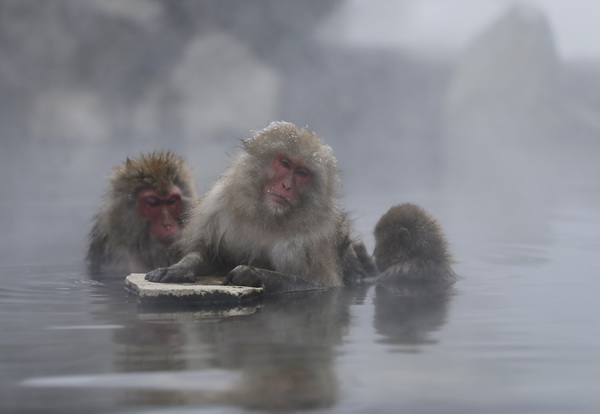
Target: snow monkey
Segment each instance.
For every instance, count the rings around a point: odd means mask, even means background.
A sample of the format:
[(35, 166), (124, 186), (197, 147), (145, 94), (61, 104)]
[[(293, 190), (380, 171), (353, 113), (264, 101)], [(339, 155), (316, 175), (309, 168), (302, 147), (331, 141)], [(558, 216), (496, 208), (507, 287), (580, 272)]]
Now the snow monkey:
[(375, 267), (361, 240), (353, 235), (349, 220), (338, 204), (340, 177), (332, 149), (313, 133), (286, 122), (274, 122), (243, 142), (243, 151), (209, 191), (191, 210), (188, 221), (177, 244), (185, 256), (176, 264), (148, 272), (145, 279), (155, 282), (194, 282), (197, 276), (217, 274), (227, 275), (224, 284), (262, 286), (269, 293), (336, 287), (354, 283), (375, 273)]
[(104, 201), (100, 211), (94, 218), (94, 224), (89, 236), (89, 245), (87, 255), (88, 264), (92, 270), (108, 270), (126, 273), (137, 272), (146, 272), (160, 266), (167, 266), (180, 259), (170, 245), (179, 238), (183, 224), (182, 216), (185, 211), (189, 210), (197, 198), (192, 171), (183, 159), (170, 152), (155, 152), (132, 159), (128, 159), (121, 165), (115, 167), (110, 177), (110, 186), (104, 197)]
[(375, 240), (374, 259), (381, 274), (378, 281), (436, 282), (453, 282), (456, 276), (451, 267), (453, 261), (448, 249), (446, 238), (441, 227), (433, 217), (419, 206), (412, 204), (403, 204), (391, 208), (377, 223), (374, 232)]

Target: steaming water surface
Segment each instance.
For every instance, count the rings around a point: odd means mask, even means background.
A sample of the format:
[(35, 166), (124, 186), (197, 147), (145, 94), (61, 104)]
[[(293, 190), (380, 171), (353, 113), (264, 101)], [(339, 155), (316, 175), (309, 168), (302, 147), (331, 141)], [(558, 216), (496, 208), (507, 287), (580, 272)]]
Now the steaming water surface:
[[(597, 387), (600, 377), (598, 314), (600, 212), (576, 201), (548, 212), (549, 236), (534, 243), (491, 242), (483, 246), (448, 226), (451, 242), (460, 262), (456, 267), (462, 277), (453, 289), (444, 292), (388, 291), (372, 286), (267, 300), (231, 317), (205, 309), (160, 309), (139, 306), (123, 289), (122, 281), (90, 277), (81, 261), (68, 250), (74, 240), (60, 236), (58, 221), (55, 243), (67, 250), (48, 264), (10, 260), (19, 257), (19, 247), (4, 249), (0, 293), (2, 367), (0, 412), (240, 412), (249, 409), (282, 410), (322, 408), (330, 412), (450, 412), (593, 413), (600, 408)], [(381, 213), (379, 199), (353, 205), (361, 212), (357, 225), (364, 234)], [(33, 250), (45, 250), (43, 238)]]

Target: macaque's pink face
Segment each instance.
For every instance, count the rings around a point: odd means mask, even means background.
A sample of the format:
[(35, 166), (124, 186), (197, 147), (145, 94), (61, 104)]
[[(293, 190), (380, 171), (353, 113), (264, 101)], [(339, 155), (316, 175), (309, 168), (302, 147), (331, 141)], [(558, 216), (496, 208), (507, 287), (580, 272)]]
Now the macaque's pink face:
[(183, 208), (181, 191), (176, 185), (165, 195), (161, 195), (151, 189), (141, 191), (138, 195), (138, 209), (141, 216), (147, 218), (149, 223), (151, 233), (156, 241), (163, 244), (169, 244), (173, 242), (175, 237), (179, 230), (179, 226), (178, 219), (182, 212)]
[(272, 164), (274, 174), (272, 179), (268, 182), (266, 187), (267, 198), (267, 202), (278, 209), (293, 206), (297, 201), (300, 193), (305, 186), (309, 184), (312, 178), (312, 172), (300, 161), (281, 152), (274, 157)]

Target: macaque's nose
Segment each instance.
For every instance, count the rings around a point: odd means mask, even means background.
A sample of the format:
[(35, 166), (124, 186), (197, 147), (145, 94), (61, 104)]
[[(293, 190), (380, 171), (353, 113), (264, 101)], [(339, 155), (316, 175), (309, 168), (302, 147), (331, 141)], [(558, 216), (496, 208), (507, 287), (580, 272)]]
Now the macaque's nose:
[(166, 207), (163, 207), (161, 213), (163, 225), (164, 228), (170, 228), (174, 223), (174, 219)]
[(281, 183), (283, 189), (287, 191), (290, 191), (293, 187), (292, 177), (287, 176), (285, 177), (284, 177)]

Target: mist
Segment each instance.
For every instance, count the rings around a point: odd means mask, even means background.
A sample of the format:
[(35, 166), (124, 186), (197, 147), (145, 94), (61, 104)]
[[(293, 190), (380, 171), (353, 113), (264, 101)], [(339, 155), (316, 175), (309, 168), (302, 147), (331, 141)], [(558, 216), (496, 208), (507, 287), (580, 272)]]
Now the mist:
[[(5, 259), (45, 261), (57, 255), (73, 257), (85, 238), (85, 229), (98, 206), (111, 168), (126, 158), (146, 151), (168, 149), (185, 156), (194, 168), (200, 192), (209, 188), (244, 138), (274, 120), (287, 120), (315, 131), (333, 147), (344, 176), (344, 196), (368, 244), (374, 222), (390, 205), (408, 201), (423, 203), (444, 223), (455, 240), (508, 235), (517, 240), (548, 232), (538, 208), (563, 202), (568, 189), (584, 187), (583, 198), (598, 200), (588, 188), (597, 171), (600, 89), (597, 55), (585, 48), (569, 60), (568, 36), (558, 39), (544, 7), (499, 1), (478, 8), (467, 2), (452, 7), (411, 1), (362, 3), (338, 1), (256, 1), (251, 3), (230, 1), (43, 1), (3, 0), (0, 4), (0, 92), (1, 169), (6, 196), (0, 204), (10, 237), (4, 239), (2, 251), (12, 251)], [(444, 13), (453, 13), (451, 20), (465, 23), (440, 25)]]
[[(600, 51), (596, 22), (600, 7), (593, 1), (373, 0), (0, 0), (0, 215), (5, 237), (0, 238), (0, 348), (5, 359), (0, 375), (0, 411), (56, 412), (174, 410), (272, 409), (277, 411), (319, 408), (333, 412), (459, 412), (598, 413), (597, 390), (598, 244), (600, 240)], [(333, 148), (343, 177), (342, 203), (371, 252), (373, 227), (392, 205), (409, 202), (421, 205), (435, 217), (446, 232), (460, 280), (445, 292), (390, 292), (368, 285), (306, 297), (289, 297), (242, 309), (235, 317), (186, 310), (163, 312), (146, 309), (126, 294), (121, 281), (95, 280), (85, 267), (84, 254), (93, 217), (99, 211), (112, 167), (141, 153), (168, 149), (188, 159), (200, 193), (207, 191), (240, 149), (241, 140), (279, 119), (310, 128)]]

